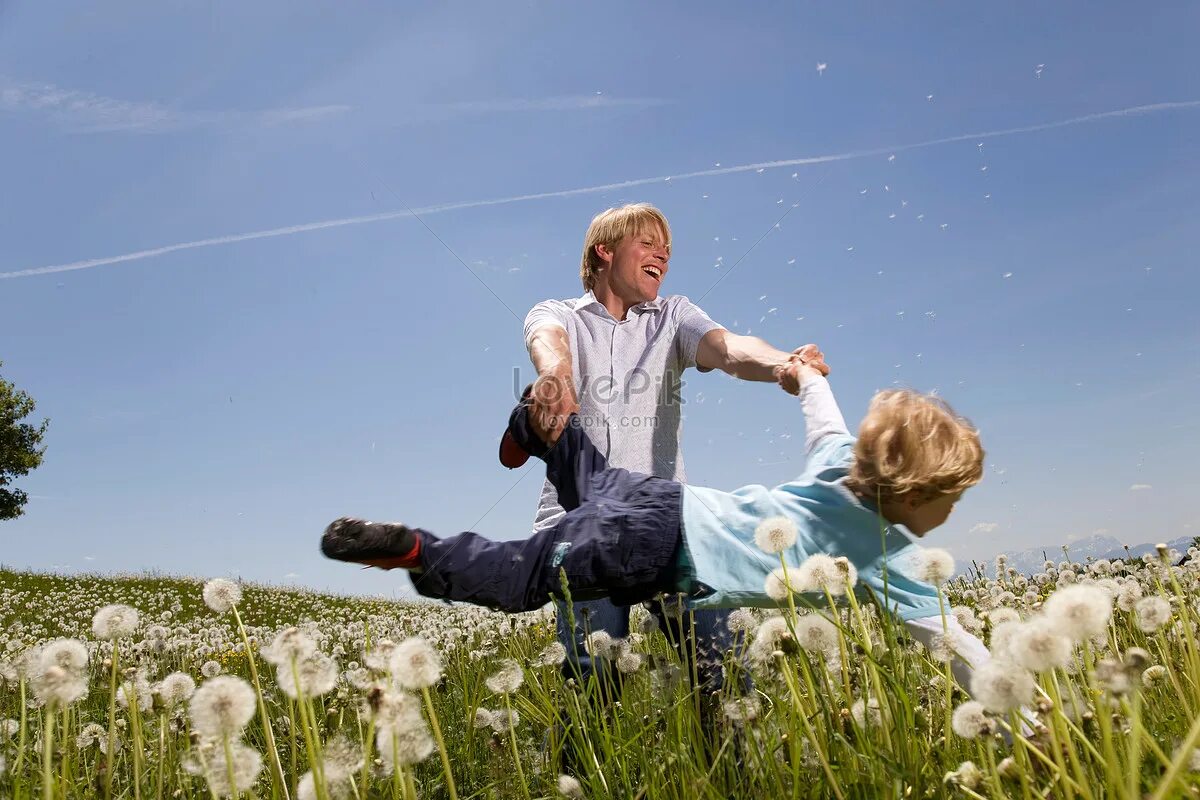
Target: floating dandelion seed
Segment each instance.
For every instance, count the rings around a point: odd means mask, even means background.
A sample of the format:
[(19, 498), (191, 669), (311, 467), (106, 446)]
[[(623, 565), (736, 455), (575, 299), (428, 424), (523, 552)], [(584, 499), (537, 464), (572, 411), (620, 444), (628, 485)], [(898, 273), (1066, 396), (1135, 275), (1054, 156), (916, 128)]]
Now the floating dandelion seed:
[(816, 70), (819, 76), (823, 74), (826, 70), (828, 66), (826, 62), (818, 62), (816, 66)]

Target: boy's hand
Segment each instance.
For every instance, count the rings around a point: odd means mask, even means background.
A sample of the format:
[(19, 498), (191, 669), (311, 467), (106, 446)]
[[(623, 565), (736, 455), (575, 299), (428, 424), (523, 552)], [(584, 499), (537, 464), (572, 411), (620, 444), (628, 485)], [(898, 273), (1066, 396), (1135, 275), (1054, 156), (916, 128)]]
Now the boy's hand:
[(774, 372), (777, 382), (789, 394), (798, 395), (804, 382), (812, 377), (819, 377), (824, 374), (811, 363), (804, 363), (795, 358), (786, 364), (775, 367)]
[(812, 367), (820, 372), (824, 376), (829, 375), (830, 369), (824, 360), (824, 355), (816, 344), (807, 344), (794, 350), (790, 359)]
[(549, 373), (537, 379), (533, 385), (532, 396), (534, 402), (530, 410), (530, 421), (535, 434), (547, 445), (553, 445), (559, 438), (570, 414), (578, 412), (580, 408), (575, 396), (573, 380)]

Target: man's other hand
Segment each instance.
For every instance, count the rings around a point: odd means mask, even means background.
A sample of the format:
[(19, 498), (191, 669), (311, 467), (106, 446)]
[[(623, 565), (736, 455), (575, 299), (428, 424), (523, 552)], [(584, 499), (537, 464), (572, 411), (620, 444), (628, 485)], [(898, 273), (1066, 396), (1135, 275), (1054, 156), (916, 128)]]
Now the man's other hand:
[(544, 375), (534, 382), (532, 392), (533, 405), (530, 410), (530, 420), (535, 434), (547, 445), (552, 445), (557, 442), (571, 413), (577, 413), (580, 407), (575, 395), (573, 381), (565, 377), (554, 375)]

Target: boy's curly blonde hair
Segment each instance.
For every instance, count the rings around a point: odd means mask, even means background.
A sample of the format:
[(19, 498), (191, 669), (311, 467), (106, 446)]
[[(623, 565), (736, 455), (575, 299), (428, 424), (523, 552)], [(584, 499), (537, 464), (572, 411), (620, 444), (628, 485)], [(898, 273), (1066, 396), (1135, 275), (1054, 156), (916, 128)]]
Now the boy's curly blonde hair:
[(595, 250), (596, 245), (601, 244), (613, 248), (628, 235), (636, 235), (647, 229), (660, 228), (665, 239), (663, 243), (669, 254), (671, 246), (671, 233), (669, 224), (660, 210), (647, 203), (637, 203), (608, 209), (596, 215), (591, 222), (586, 234), (581, 261), (581, 278), (585, 291), (591, 291), (594, 287), (598, 271), (604, 264)]
[(847, 486), (864, 498), (886, 502), (913, 495), (923, 502), (962, 491), (978, 483), (982, 477), (984, 453), (977, 430), (967, 419), (959, 415), (941, 398), (904, 389), (881, 391), (875, 395), (860, 426)]

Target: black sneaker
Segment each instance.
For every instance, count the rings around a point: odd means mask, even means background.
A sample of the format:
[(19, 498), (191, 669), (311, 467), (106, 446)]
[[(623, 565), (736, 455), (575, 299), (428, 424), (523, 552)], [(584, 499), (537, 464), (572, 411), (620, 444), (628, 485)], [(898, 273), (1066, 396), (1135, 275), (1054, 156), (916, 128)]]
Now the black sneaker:
[(415, 531), (399, 523), (373, 522), (354, 518), (342, 517), (329, 524), (322, 535), (321, 550), (326, 557), (337, 560), (360, 563), (370, 563), (375, 566), (406, 568), (414, 568), (420, 565), (406, 563), (419, 557), (419, 538)]

